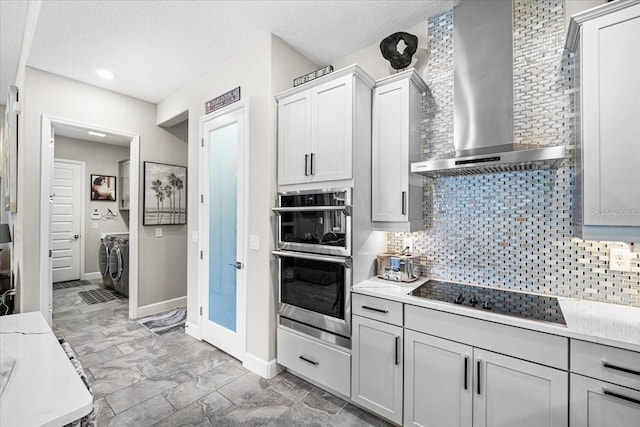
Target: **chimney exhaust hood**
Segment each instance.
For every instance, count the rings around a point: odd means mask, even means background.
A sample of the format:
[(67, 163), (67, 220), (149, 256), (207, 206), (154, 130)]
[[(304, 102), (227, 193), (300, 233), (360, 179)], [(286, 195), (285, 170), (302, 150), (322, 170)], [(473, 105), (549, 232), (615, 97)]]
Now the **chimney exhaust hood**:
[(515, 150), (513, 140), (513, 82), (512, 1), (490, 0), (481, 1), (463, 0), (453, 8), (454, 78), (454, 139), (455, 157), (411, 163), (411, 172), (433, 177), (512, 171), (557, 167), (566, 155), (564, 146), (555, 146), (522, 150)]

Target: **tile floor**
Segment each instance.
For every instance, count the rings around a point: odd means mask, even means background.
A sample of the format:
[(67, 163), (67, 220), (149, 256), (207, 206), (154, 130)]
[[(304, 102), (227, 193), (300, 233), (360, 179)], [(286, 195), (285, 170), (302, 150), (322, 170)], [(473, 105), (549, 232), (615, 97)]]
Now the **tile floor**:
[(85, 369), (93, 390), (99, 426), (250, 426), (388, 426), (386, 422), (286, 372), (268, 380), (262, 378), (244, 369), (239, 361), (210, 345), (196, 340), (179, 330), (158, 337), (135, 321), (128, 319), (128, 299), (88, 305), (77, 295), (78, 291), (98, 288), (100, 282), (94, 282), (90, 285), (53, 291), (54, 331), (71, 345)]

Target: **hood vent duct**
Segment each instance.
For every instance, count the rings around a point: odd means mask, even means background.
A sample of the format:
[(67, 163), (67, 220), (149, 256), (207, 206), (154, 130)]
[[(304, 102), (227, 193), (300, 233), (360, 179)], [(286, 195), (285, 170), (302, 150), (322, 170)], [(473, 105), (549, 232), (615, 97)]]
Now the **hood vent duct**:
[(483, 1), (463, 0), (453, 9), (454, 77), (454, 142), (455, 154), (451, 158), (423, 161), (412, 164), (411, 171), (427, 176), (441, 176), (464, 175), (492, 172), (504, 172), (556, 167), (565, 156), (565, 146), (558, 146), (514, 151), (513, 136), (513, 82), (512, 1), (488, 0)]

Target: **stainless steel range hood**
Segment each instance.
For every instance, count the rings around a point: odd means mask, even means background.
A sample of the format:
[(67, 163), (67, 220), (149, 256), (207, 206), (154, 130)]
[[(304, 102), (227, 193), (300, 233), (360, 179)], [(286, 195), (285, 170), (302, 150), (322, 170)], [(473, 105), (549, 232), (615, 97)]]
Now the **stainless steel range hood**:
[(411, 171), (427, 176), (445, 176), (523, 170), (556, 167), (565, 156), (565, 146), (558, 146), (514, 151), (513, 136), (513, 80), (512, 1), (488, 0), (483, 1), (463, 0), (453, 9), (454, 77), (454, 143), (455, 155), (450, 158), (428, 160), (411, 164)]

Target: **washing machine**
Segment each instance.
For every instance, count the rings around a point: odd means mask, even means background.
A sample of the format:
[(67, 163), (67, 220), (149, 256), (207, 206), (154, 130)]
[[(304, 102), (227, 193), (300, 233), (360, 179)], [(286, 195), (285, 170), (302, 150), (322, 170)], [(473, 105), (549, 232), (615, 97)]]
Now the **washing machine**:
[(113, 289), (114, 285), (109, 270), (109, 255), (114, 243), (114, 237), (110, 235), (107, 235), (103, 237), (102, 236), (98, 251), (98, 260), (99, 270), (102, 277), (103, 283), (105, 287)]
[(120, 236), (114, 236), (114, 242), (109, 254), (109, 273), (114, 285), (114, 289), (121, 294), (128, 297), (129, 293), (129, 241), (128, 237)]

